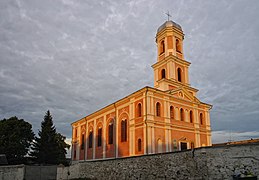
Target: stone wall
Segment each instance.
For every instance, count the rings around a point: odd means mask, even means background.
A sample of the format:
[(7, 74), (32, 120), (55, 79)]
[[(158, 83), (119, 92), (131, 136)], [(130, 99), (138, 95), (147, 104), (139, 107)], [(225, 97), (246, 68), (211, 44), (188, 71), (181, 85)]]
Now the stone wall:
[(57, 180), (79, 178), (104, 179), (173, 179), (177, 180), (182, 179), (186, 180), (189, 179), (232, 179), (232, 175), (237, 174), (244, 173), (245, 171), (250, 172), (255, 175), (259, 175), (259, 144), (237, 145), (201, 148), (182, 152), (175, 152), (160, 154), (116, 159), (81, 162), (75, 164), (68, 167), (59, 167), (57, 173)]
[(34, 179), (41, 180), (55, 180), (57, 177), (57, 166), (55, 165), (51, 166), (25, 166), (25, 172), (24, 179), (27, 180), (36, 180)]
[(55, 180), (57, 177), (57, 166), (37, 166), (13, 165), (10, 165), (6, 166), (0, 166), (0, 180)]
[(24, 165), (15, 165), (11, 166), (0, 166), (0, 180), (23, 180), (24, 178)]

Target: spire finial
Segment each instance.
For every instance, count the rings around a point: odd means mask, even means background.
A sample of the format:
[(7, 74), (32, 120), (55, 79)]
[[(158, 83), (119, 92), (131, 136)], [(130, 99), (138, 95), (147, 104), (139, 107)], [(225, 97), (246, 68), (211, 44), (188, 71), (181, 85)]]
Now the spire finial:
[(172, 17), (169, 12), (168, 10), (167, 13), (165, 13), (168, 17), (168, 22), (170, 19), (170, 17)]

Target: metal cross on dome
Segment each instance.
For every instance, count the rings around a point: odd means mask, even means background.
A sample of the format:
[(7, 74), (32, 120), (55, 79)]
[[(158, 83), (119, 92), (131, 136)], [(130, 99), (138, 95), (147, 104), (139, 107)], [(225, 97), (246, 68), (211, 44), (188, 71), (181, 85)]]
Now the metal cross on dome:
[(165, 13), (168, 17), (168, 22), (171, 16), (172, 17), (169, 12), (169, 11), (166, 13)]

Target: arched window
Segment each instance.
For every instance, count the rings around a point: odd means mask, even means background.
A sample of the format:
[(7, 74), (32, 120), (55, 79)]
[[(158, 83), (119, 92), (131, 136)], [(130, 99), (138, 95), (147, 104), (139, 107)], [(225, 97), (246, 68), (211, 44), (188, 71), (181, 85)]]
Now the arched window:
[(94, 132), (90, 131), (89, 136), (89, 143), (88, 147), (91, 148), (92, 148), (93, 142), (93, 133)]
[(193, 113), (190, 109), (190, 123), (193, 123)]
[(161, 106), (159, 102), (157, 102), (156, 105), (156, 116), (161, 116)]
[(121, 142), (126, 142), (127, 140), (127, 120), (122, 120), (121, 123)]
[(203, 115), (204, 114), (200, 113), (200, 124), (203, 125)]
[(109, 124), (108, 135), (108, 144), (113, 144), (113, 123), (111, 123)]
[(177, 69), (178, 81), (181, 82), (182, 82), (181, 72), (181, 68), (179, 68)]
[(170, 106), (170, 118), (173, 119), (174, 119), (174, 107), (172, 106)]
[(176, 40), (176, 51), (181, 53), (181, 45), (179, 40), (177, 38)]
[(161, 72), (161, 76), (162, 80), (164, 78), (166, 78), (166, 73), (165, 69), (162, 69)]
[(74, 150), (74, 159), (76, 159), (76, 150)]
[(98, 131), (97, 140), (98, 142), (97, 143), (98, 147), (102, 146), (102, 128), (99, 128)]
[(138, 105), (138, 117), (141, 117), (142, 115), (142, 106), (140, 102)]
[(184, 111), (181, 107), (180, 112), (180, 117), (181, 119), (179, 120), (184, 121)]
[(138, 139), (138, 151), (140, 152), (142, 148), (140, 147), (142, 147), (141, 143), (142, 145), (141, 140), (142, 139)]
[(160, 44), (160, 54), (164, 53), (165, 51), (165, 44), (163, 39)]
[(83, 133), (81, 136), (81, 149), (83, 150), (85, 146), (85, 135)]

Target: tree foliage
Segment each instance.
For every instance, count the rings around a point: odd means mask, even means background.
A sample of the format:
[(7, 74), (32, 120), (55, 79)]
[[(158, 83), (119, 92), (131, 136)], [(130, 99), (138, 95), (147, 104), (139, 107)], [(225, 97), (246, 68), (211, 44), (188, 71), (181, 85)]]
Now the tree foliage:
[(22, 119), (18, 119), (17, 117), (10, 117), (12, 118), (0, 120), (0, 154), (5, 154), (10, 165), (11, 164), (16, 164), (25, 163), (26, 158), (25, 157), (27, 154), (34, 138), (34, 134), (32, 130), (32, 125)]
[(32, 148), (31, 156), (34, 157), (36, 162), (40, 164), (58, 164), (63, 163), (61, 164), (66, 164), (66, 158), (65, 156), (67, 152), (66, 149), (70, 147), (69, 145), (64, 142), (66, 138), (59, 133), (56, 132), (56, 129), (53, 123), (52, 117), (49, 111), (47, 111), (41, 124), (41, 129), (38, 134), (39, 137), (36, 137)]

